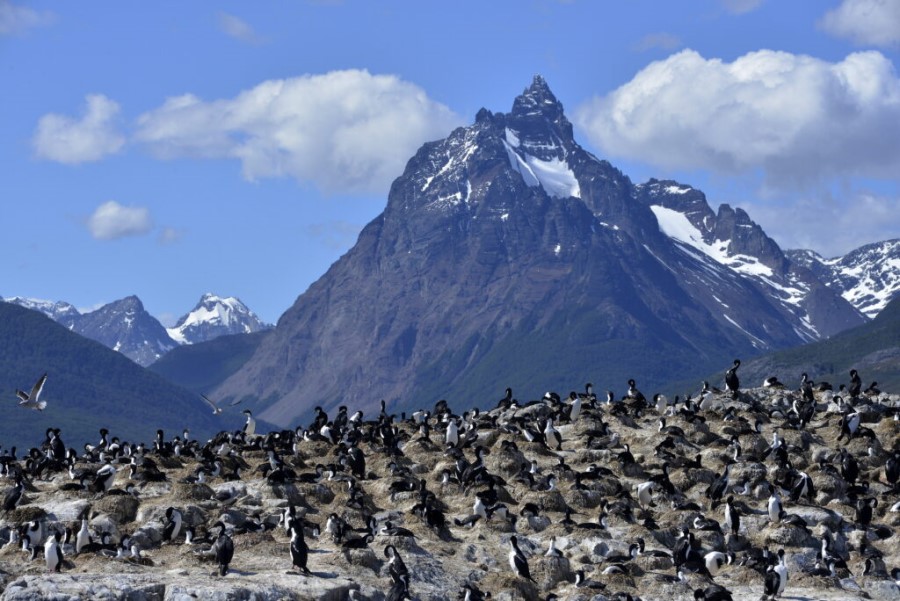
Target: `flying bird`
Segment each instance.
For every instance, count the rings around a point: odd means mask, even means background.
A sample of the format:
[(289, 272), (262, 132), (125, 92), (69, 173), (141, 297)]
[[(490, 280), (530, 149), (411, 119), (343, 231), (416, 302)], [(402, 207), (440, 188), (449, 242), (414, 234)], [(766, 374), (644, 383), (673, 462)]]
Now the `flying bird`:
[(214, 415), (218, 415), (222, 413), (222, 409), (213, 401), (205, 395), (201, 393), (200, 395), (212, 409)]
[(16, 393), (20, 400), (19, 406), (26, 408), (36, 409), (34, 410), (42, 411), (47, 405), (46, 401), (40, 401), (39, 397), (47, 378), (47, 373), (44, 373), (38, 380), (32, 388), (29, 394), (17, 388)]

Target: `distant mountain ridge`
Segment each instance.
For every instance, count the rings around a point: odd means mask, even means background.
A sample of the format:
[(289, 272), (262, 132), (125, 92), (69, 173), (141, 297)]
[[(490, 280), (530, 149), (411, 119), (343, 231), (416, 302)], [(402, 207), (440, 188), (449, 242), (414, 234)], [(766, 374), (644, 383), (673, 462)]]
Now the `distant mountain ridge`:
[(355, 246), (345, 254), (282, 315), (274, 331), (262, 340), (247, 363), (216, 389), (218, 397), (241, 400), (270, 422), (287, 425), (305, 417), (316, 404), (328, 410), (351, 399), (360, 408), (373, 408), (384, 398), (396, 412), (446, 398), (471, 406), (495, 402), (507, 384), (525, 387), (584, 380), (621, 391), (630, 376), (652, 388), (690, 370), (716, 369), (736, 357), (748, 357), (821, 339), (866, 322), (866, 317), (804, 264), (793, 262), (743, 210), (724, 204), (714, 213), (700, 190), (675, 182), (653, 180), (637, 186), (610, 164), (579, 147), (562, 106), (542, 77), (536, 77), (505, 114), (479, 110), (472, 125), (454, 130), (446, 139), (423, 144), (391, 187), (385, 211), (363, 229)]
[(900, 238), (865, 245), (839, 257), (825, 259), (813, 251), (805, 250), (790, 250), (786, 252), (791, 261), (806, 267), (828, 286), (840, 292), (841, 295), (869, 318), (875, 318), (900, 291)]
[(43, 313), (72, 331), (99, 342), (110, 348), (123, 354), (142, 366), (149, 366), (177, 346), (211, 340), (219, 336), (262, 331), (271, 327), (263, 322), (236, 297), (222, 297), (206, 292), (193, 310), (181, 317), (174, 328), (168, 330), (154, 317), (147, 312), (139, 298), (133, 295), (107, 304), (95, 310), (81, 314), (73, 305), (62, 301), (46, 301), (21, 297), (13, 297), (1, 300)]

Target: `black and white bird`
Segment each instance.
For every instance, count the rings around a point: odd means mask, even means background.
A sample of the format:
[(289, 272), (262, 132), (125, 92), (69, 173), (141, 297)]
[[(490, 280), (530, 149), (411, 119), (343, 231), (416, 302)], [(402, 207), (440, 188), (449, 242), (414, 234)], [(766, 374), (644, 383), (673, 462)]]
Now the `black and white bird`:
[(291, 526), (292, 533), (290, 547), (290, 553), (292, 561), (292, 565), (306, 575), (310, 575), (311, 573), (307, 566), (308, 556), (308, 547), (306, 543), (303, 530), (303, 526), (300, 520), (293, 520)]
[(695, 589), (694, 594), (694, 599), (698, 601), (733, 601), (732, 595), (730, 591), (720, 585), (712, 584), (703, 589)]
[(740, 525), (740, 513), (734, 505), (734, 496), (729, 496), (726, 500), (724, 512), (724, 519), (726, 528), (730, 530), (733, 536), (737, 536)]
[(110, 490), (114, 481), (117, 470), (111, 463), (107, 463), (96, 472), (92, 485), (92, 491), (97, 492), (104, 493)]
[(76, 554), (79, 554), (86, 550), (92, 542), (92, 538), (88, 526), (88, 520), (84, 517), (81, 522), (81, 526), (79, 531), (76, 536), (75, 549)]
[(627, 391), (626, 396), (636, 401), (640, 405), (642, 406), (646, 404), (646, 397), (636, 387), (636, 383), (634, 379), (629, 379), (628, 382), (629, 387)]
[(33, 409), (40, 411), (46, 408), (47, 403), (39, 399), (42, 390), (47, 378), (47, 373), (44, 373), (34, 385), (29, 394), (19, 389), (15, 391), (20, 400), (19, 405), (21, 407)]
[(779, 558), (778, 563), (774, 566), (770, 566), (766, 572), (764, 584), (764, 594), (770, 599), (774, 599), (784, 592), (788, 579), (788, 572), (784, 557), (784, 549), (779, 549), (778, 554)]
[(223, 522), (219, 521), (214, 524), (213, 528), (219, 528), (219, 532), (212, 546), (211, 551), (215, 557), (220, 576), (225, 576), (228, 570), (234, 555), (234, 544), (232, 539), (226, 532), (226, 527)]
[(24, 490), (24, 483), (21, 475), (17, 474), (14, 487), (7, 490), (4, 496), (3, 508), (4, 512), (8, 512), (14, 510), (20, 501), (21, 501)]
[(246, 409), (241, 412), (246, 416), (246, 420), (243, 428), (243, 432), (246, 438), (253, 438), (256, 434), (256, 421), (249, 409)]
[(554, 421), (552, 417), (548, 417), (543, 432), (545, 440), (548, 445), (555, 444), (555, 450), (561, 450), (561, 445), (562, 439), (559, 431), (554, 428)]
[(734, 555), (731, 553), (724, 553), (720, 551), (712, 551), (704, 554), (704, 564), (710, 576), (715, 577), (723, 566), (732, 564), (734, 560)]
[(182, 532), (183, 517), (181, 511), (173, 507), (168, 507), (165, 512), (166, 522), (163, 531), (163, 541), (175, 542)]
[(733, 366), (726, 371), (725, 378), (726, 391), (731, 393), (731, 398), (735, 400), (738, 396), (739, 390), (739, 379), (737, 375), (737, 370), (742, 362), (738, 359), (734, 359)]
[(775, 486), (770, 484), (769, 489), (770, 494), (767, 505), (767, 512), (771, 523), (777, 523), (781, 520), (782, 506), (780, 496)]
[(47, 538), (44, 548), (44, 556), (48, 572), (60, 572), (63, 564), (64, 558), (62, 547), (60, 543), (61, 537), (61, 533), (57, 531)]
[(518, 538), (514, 535), (509, 538), (510, 547), (509, 560), (510, 565), (513, 570), (518, 576), (535, 582), (531, 576), (527, 560), (524, 554), (520, 549), (518, 545)]

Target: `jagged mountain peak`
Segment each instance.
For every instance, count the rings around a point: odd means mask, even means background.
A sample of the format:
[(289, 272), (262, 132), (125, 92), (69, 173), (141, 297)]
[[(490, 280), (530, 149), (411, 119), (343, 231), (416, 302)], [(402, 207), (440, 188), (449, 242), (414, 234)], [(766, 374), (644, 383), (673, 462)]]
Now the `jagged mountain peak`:
[[(850, 305), (819, 283), (780, 273), (746, 250), (769, 242), (744, 211), (724, 205), (714, 214), (701, 191), (675, 182), (655, 181), (637, 187), (620, 171), (582, 149), (575, 140), (561, 104), (539, 76), (515, 101), (509, 114), (480, 110), (473, 124), (455, 129), (447, 138), (423, 145), (392, 185), (384, 212), (363, 229), (356, 245), (300, 296), (244, 366), (220, 385), (215, 394), (253, 404), (263, 418), (284, 425), (304, 414), (307, 403), (332, 404), (350, 396), (369, 406), (379, 397), (403, 403), (434, 394), (475, 398), (481, 385), (502, 388), (497, 381), (527, 380), (543, 368), (580, 378), (605, 369), (604, 377), (622, 378), (631, 367), (602, 358), (632, 356), (635, 368), (662, 373), (680, 361), (694, 366), (796, 344), (863, 321)], [(684, 212), (696, 211), (697, 224)]]
[(53, 301), (17, 296), (0, 299), (4, 302), (18, 305), (28, 309), (39, 311), (56, 321), (71, 329), (81, 315), (77, 308), (65, 301)]
[(194, 308), (180, 318), (174, 327), (167, 329), (169, 336), (180, 344), (190, 344), (207, 341), (222, 335), (249, 333), (260, 331), (272, 327), (262, 321), (237, 297), (225, 297), (209, 292), (203, 294)]
[(137, 363), (144, 366), (148, 365), (176, 346), (175, 342), (170, 338), (159, 321), (147, 312), (141, 300), (135, 295), (131, 295), (109, 303), (92, 312), (82, 315), (75, 327), (76, 332), (93, 339), (127, 356)]
[(870, 318), (874, 318), (894, 298), (900, 295), (900, 238), (865, 245), (842, 256), (826, 259), (812, 250), (791, 250), (786, 252), (792, 261), (809, 269), (831, 288), (839, 292), (845, 299)]
[(540, 75), (535, 75), (532, 84), (524, 90), (522, 94), (515, 98), (511, 114), (512, 117), (528, 117), (537, 116), (552, 120), (559, 118), (564, 118), (562, 104), (555, 96), (544, 78)]

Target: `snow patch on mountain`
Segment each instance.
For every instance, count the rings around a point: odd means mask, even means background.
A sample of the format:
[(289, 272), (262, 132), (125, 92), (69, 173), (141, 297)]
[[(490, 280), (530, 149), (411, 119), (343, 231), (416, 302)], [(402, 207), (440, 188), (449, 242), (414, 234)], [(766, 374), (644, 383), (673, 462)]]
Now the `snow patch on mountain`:
[(251, 333), (272, 327), (263, 322), (236, 297), (221, 297), (211, 293), (203, 295), (193, 310), (181, 317), (174, 327), (167, 329), (168, 335), (179, 344), (190, 344), (210, 340), (221, 335)]
[(745, 275), (759, 277), (770, 277), (774, 274), (771, 268), (763, 264), (755, 257), (744, 255), (729, 255), (728, 251), (731, 241), (716, 240), (711, 243), (705, 242), (702, 234), (689, 220), (685, 215), (675, 210), (652, 204), (651, 209), (656, 217), (662, 232), (671, 238), (685, 245), (692, 247), (718, 263), (726, 266), (738, 273)]
[(69, 303), (62, 301), (52, 301), (40, 299), (15, 296), (6, 299), (0, 298), (2, 301), (18, 305), (28, 309), (39, 311), (54, 320), (61, 323), (72, 330), (75, 321), (82, 315), (77, 308)]
[[(526, 184), (531, 187), (541, 186), (549, 196), (556, 198), (567, 198), (572, 197), (581, 198), (580, 186), (574, 173), (565, 160), (558, 158), (543, 160), (521, 150), (528, 146), (521, 143), (517, 132), (506, 127), (504, 143), (512, 168), (521, 174)], [(547, 151), (560, 150), (558, 146), (545, 144), (540, 146), (540, 150)]]

